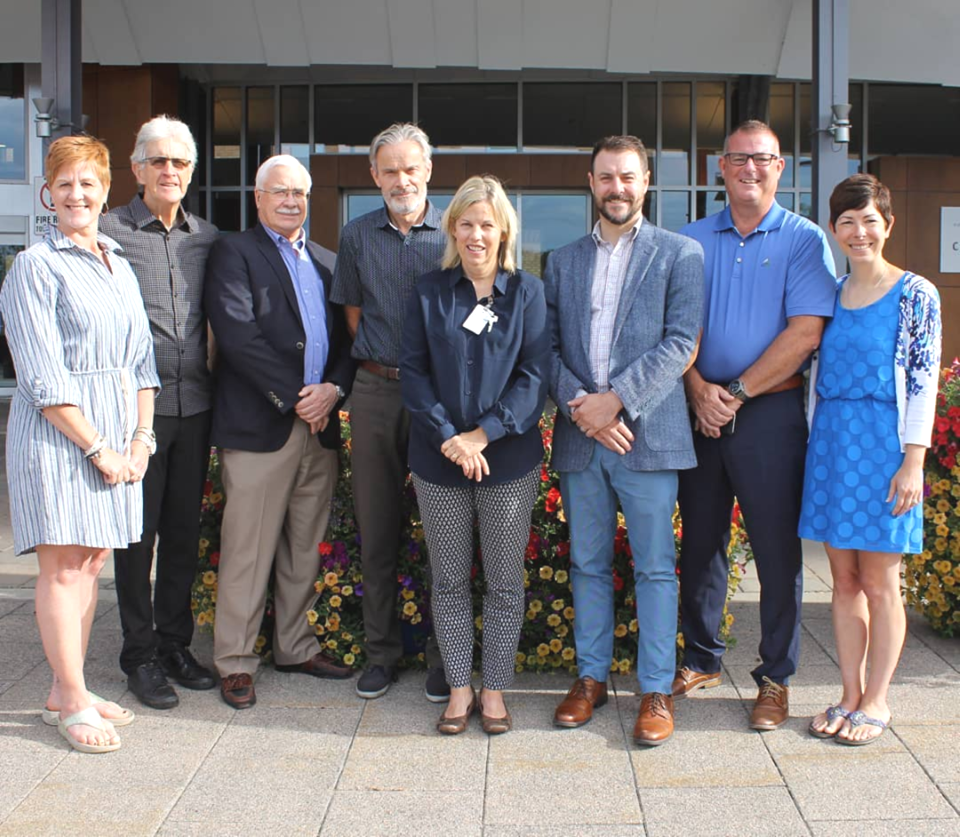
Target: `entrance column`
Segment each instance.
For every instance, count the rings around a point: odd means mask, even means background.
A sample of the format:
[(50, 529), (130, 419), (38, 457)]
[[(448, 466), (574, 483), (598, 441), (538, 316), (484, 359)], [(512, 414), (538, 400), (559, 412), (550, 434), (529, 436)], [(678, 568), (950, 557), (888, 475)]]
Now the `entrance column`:
[(52, 114), (59, 122), (58, 128), (52, 131), (50, 140), (82, 130), (81, 0), (42, 0), (41, 17), (42, 68), (41, 83), (43, 96), (54, 100)]

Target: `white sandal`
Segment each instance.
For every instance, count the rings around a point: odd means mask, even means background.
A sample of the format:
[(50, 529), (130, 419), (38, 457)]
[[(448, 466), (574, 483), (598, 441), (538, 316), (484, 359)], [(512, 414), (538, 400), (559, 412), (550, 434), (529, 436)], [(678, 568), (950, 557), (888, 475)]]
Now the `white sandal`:
[[(134, 721), (136, 716), (133, 711), (120, 707), (123, 714), (116, 718), (107, 718), (101, 715), (102, 718), (112, 723), (114, 727), (120, 727), (128, 725)], [(59, 710), (54, 710), (50, 709), (45, 706), (41, 712), (41, 717), (44, 724), (51, 726), (58, 726), (60, 719), (60, 715)], [(94, 707), (98, 704), (104, 704), (112, 702), (92, 692), (88, 692)]]
[(85, 725), (106, 733), (106, 728), (103, 724), (104, 720), (92, 705), (64, 719), (59, 720), (58, 725), (59, 732), (70, 744), (76, 751), (93, 754), (112, 752), (120, 749), (121, 744), (119, 740), (113, 743), (103, 744), (89, 744), (79, 741), (69, 733), (68, 728), (75, 725)]

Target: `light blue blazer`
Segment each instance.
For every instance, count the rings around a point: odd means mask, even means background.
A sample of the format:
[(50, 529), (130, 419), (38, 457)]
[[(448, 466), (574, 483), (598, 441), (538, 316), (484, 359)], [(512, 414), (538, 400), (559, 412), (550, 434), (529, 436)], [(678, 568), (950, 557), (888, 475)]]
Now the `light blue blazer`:
[[(693, 352), (702, 323), (704, 286), (702, 248), (696, 241), (658, 228), (644, 219), (635, 241), (617, 311), (608, 382), (624, 404), (624, 420), (635, 436), (631, 451), (624, 455), (624, 463), (630, 470), (643, 471), (688, 469), (697, 466), (681, 374)], [(567, 404), (581, 390), (592, 393), (598, 392), (589, 361), (591, 294), (597, 246), (591, 235), (551, 252), (545, 268), (544, 280), (552, 345), (549, 391), (558, 408), (553, 444), (552, 465), (558, 471), (579, 471), (588, 466), (597, 442), (586, 437), (570, 420)]]

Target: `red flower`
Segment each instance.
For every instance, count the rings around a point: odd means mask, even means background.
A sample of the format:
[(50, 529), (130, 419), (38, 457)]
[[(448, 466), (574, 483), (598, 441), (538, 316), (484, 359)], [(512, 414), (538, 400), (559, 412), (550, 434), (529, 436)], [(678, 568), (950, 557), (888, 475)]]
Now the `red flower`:
[(550, 478), (546, 468), (544, 465), (541, 465), (541, 482), (548, 482)]
[(624, 586), (624, 579), (614, 569), (613, 576), (613, 583), (614, 589), (617, 593), (622, 590)]
[(555, 486), (548, 491), (545, 502), (545, 507), (546, 511), (552, 513), (556, 512), (558, 502), (560, 499), (560, 492)]
[(333, 546), (328, 542), (324, 541), (319, 544), (318, 550), (320, 555), (327, 556), (333, 554)]
[(211, 566), (216, 567), (219, 565), (220, 559), (220, 554), (218, 551), (211, 553), (210, 558), (210, 562)]
[(568, 541), (562, 541), (556, 544), (556, 556), (561, 557), (568, 555), (570, 551), (570, 545)]

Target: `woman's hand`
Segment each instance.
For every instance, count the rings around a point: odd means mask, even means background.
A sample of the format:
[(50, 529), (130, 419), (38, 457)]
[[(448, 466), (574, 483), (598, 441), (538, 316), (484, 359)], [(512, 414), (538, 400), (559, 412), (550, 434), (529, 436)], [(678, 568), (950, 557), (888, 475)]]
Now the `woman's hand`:
[(441, 452), (454, 463), (459, 464), (462, 460), (471, 458), (480, 453), (488, 446), (488, 440), (485, 432), (481, 427), (474, 430), (456, 435), (444, 442), (441, 447)]
[(900, 467), (891, 479), (886, 502), (895, 501), (892, 510), (892, 516), (900, 516), (922, 502), (924, 486), (923, 469), (923, 460), (926, 449), (918, 445), (906, 445), (907, 449)]
[(131, 481), (133, 470), (131, 459), (105, 446), (98, 456), (91, 460), (101, 472), (106, 483), (112, 485)]
[(148, 448), (143, 442), (138, 439), (134, 439), (131, 443), (129, 456), (132, 475), (130, 481), (137, 481), (142, 480), (146, 472), (149, 462), (150, 453)]
[(489, 476), (490, 472), (489, 466), (485, 458), (482, 453), (478, 453), (470, 457), (463, 459), (458, 462), (461, 466), (465, 477), (480, 483), (483, 476)]

